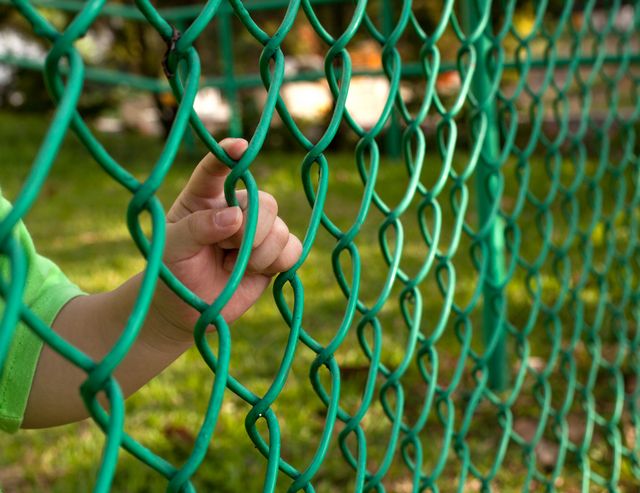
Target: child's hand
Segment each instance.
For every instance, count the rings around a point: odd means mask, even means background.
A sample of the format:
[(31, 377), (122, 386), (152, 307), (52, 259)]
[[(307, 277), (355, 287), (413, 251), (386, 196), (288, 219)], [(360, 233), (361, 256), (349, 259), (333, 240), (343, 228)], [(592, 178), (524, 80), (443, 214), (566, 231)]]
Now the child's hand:
[[(243, 236), (246, 214), (238, 207), (228, 208), (222, 191), (228, 169), (208, 154), (198, 165), (188, 183), (167, 215), (167, 234), (164, 261), (176, 276), (190, 289), (206, 302), (213, 302), (226, 284)], [(153, 305), (137, 338), (113, 373), (127, 397), (165, 368), (193, 343), (193, 328), (200, 314), (175, 295), (164, 283), (160, 281), (153, 300)], [(53, 322), (53, 328), (59, 335), (97, 361), (103, 359), (121, 337), (122, 329), (128, 322), (142, 281), (139, 273), (114, 290), (71, 299), (60, 311)], [(292, 267), (301, 255), (302, 245), (277, 215), (277, 204), (272, 196), (261, 192), (259, 200), (259, 216), (253, 251), (246, 272), (238, 289), (221, 313), (228, 322), (235, 320), (253, 304), (269, 284), (271, 276)], [(77, 388), (86, 380), (86, 373), (70, 363), (46, 344), (39, 359), (23, 423), (23, 427), (47, 427), (79, 420), (88, 415)], [(240, 139), (227, 139), (220, 144), (232, 158), (239, 159), (247, 147), (247, 142)], [(246, 192), (238, 191), (237, 196), (242, 208), (246, 207)]]
[[(238, 191), (237, 196), (240, 207), (228, 207), (223, 192), (224, 181), (230, 170), (209, 153), (197, 166), (189, 181), (167, 214), (167, 234), (164, 262), (182, 283), (209, 304), (217, 297), (228, 281), (244, 232), (247, 212), (243, 210), (247, 203), (246, 191)], [(293, 266), (300, 256), (303, 247), (298, 238), (290, 233), (286, 224), (277, 214), (278, 208), (276, 200), (270, 194), (259, 192), (259, 214), (253, 249), (244, 277), (238, 289), (221, 313), (229, 324), (244, 313), (259, 297), (268, 285), (272, 276)], [(177, 329), (174, 334), (163, 334), (171, 338), (192, 338), (193, 327), (200, 314), (177, 297), (165, 284), (161, 283), (154, 298), (153, 307), (159, 315)], [(220, 144), (233, 159), (239, 159), (248, 147), (244, 139), (226, 139)]]

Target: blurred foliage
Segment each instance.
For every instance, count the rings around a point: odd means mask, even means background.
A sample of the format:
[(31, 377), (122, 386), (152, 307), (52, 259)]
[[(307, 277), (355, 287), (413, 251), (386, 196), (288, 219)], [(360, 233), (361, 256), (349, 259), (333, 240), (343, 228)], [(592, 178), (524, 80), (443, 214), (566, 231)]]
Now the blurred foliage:
[[(95, 61), (99, 49), (87, 42), (78, 47), (90, 64), (154, 78), (163, 78), (161, 63), (167, 45), (147, 23), (106, 16), (102, 16), (93, 24), (89, 34), (109, 43), (109, 48)], [(203, 33), (195, 45), (201, 56), (204, 74), (210, 76), (223, 75), (221, 50), (232, 49), (235, 74), (256, 74), (262, 48), (236, 18), (233, 23), (233, 45), (225, 48), (219, 36), (218, 20), (214, 21)], [(285, 55), (304, 60), (313, 55), (322, 57), (328, 48), (311, 28), (305, 16), (301, 13), (291, 34), (282, 42)], [(39, 111), (50, 106), (47, 94), (37, 89), (43, 83), (40, 75), (27, 70), (19, 70), (12, 85), (3, 91), (19, 91), (28, 95), (22, 109)], [(345, 28), (354, 10), (354, 1), (344, 0), (343, 4), (317, 5), (315, 10), (318, 17), (330, 33), (337, 37)], [(109, 107), (120, 94), (101, 86), (88, 84), (81, 102), (80, 109), (96, 112)], [(420, 25), (428, 33), (434, 31), (442, 12), (442, 2), (438, 0), (416, 0), (413, 10)], [(45, 48), (48, 43), (33, 35), (30, 27), (12, 7), (0, 6), (0, 30), (9, 27), (22, 33)], [(258, 24), (268, 33), (275, 33), (285, 9), (255, 11), (252, 15)], [(409, 30), (400, 41), (398, 48), (406, 61), (418, 61), (420, 44), (416, 42), (416, 34)], [(442, 60), (454, 61), (460, 44), (449, 27), (439, 44)], [(71, 20), (73, 13), (49, 8), (40, 8), (52, 24), (61, 28)], [(367, 10), (374, 23), (381, 29), (382, 0), (370, 0)], [(532, 11), (533, 0), (519, 1), (515, 18), (524, 24)], [(159, 8), (202, 4), (201, 0), (159, 0), (153, 3)], [(353, 49), (371, 36), (362, 27), (348, 48)], [(548, 6), (549, 15), (557, 15), (564, 7), (564, 1), (550, 0)], [(255, 114), (243, 104), (245, 125), (251, 128), (255, 123)], [(496, 0), (494, 4), (495, 19), (498, 24), (507, 0)], [(166, 101), (154, 94), (159, 113), (165, 112)], [(244, 90), (240, 96), (245, 102), (252, 98), (252, 92)], [(109, 3), (132, 5), (124, 0), (117, 0)], [(392, 9), (397, 18), (398, 3)], [(177, 25), (178, 30), (184, 30), (185, 25)], [(457, 2), (455, 7), (458, 11), (462, 2)]]

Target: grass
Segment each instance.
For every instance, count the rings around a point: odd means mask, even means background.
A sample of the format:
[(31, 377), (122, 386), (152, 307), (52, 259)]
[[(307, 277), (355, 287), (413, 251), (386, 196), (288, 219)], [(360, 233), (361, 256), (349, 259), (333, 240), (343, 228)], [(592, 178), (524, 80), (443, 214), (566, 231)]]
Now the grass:
[[(40, 251), (57, 262), (76, 283), (89, 292), (111, 289), (145, 266), (131, 240), (123, 220), (130, 195), (99, 169), (73, 135), (69, 136), (50, 176), (26, 222)], [(87, 421), (54, 429), (22, 432), (12, 436), (0, 436), (0, 483), (7, 492), (72, 492), (89, 490), (96, 476), (103, 436), (94, 424)], [(206, 405), (213, 376), (193, 349), (127, 402), (126, 430), (157, 454), (178, 465), (188, 456)], [(244, 418), (250, 407), (229, 392), (206, 458), (193, 480), (197, 490), (218, 492), (261, 491), (265, 462), (244, 431)], [(231, 373), (256, 394), (265, 393), (277, 370), (289, 331), (267, 293), (233, 328)], [(282, 456), (301, 470), (310, 462), (324, 425), (325, 408), (313, 391), (307, 373), (315, 354), (300, 344), (287, 384), (274, 405), (282, 431)], [(307, 263), (299, 271), (305, 290), (304, 328), (324, 345), (334, 336), (347, 304), (334, 278), (329, 253), (337, 242), (322, 230)], [(294, 150), (265, 153), (252, 168), (259, 186), (277, 197), (281, 214), (292, 230), (303, 238), (310, 214), (297, 171), (304, 154)], [(0, 183), (8, 199), (16, 197), (45, 131), (48, 118), (0, 113), (0, 147), (3, 151)], [(353, 155), (346, 152), (328, 153), (331, 170), (326, 213), (342, 229), (350, 227), (359, 207), (363, 189), (353, 163)], [(362, 260), (362, 300), (370, 307), (376, 300), (387, 272), (378, 244), (377, 233), (383, 216), (373, 208), (356, 240)], [(484, 401), (477, 409), (466, 439), (472, 461), (483, 474), (491, 468), (502, 425), (495, 408)], [(352, 414), (359, 406), (368, 364), (358, 344), (353, 328), (335, 356), (342, 369), (341, 406)], [(140, 179), (147, 175), (162, 147), (159, 140), (125, 134), (100, 136), (113, 156)], [(397, 301), (401, 289), (397, 284), (379, 316), (383, 329), (382, 361), (391, 369), (400, 365), (408, 338)], [(113, 491), (142, 492), (164, 490), (167, 481), (122, 452)], [(352, 491), (355, 475), (344, 461), (334, 440), (313, 483), (317, 491)], [(390, 424), (376, 401), (363, 421), (367, 442), (369, 468), (374, 472), (381, 462), (389, 440)], [(470, 240), (465, 234), (452, 261), (456, 273), (454, 303), (460, 308), (468, 304), (479, 283), (469, 255)], [(401, 268), (415, 276), (428, 250), (417, 226), (417, 200), (413, 201), (403, 220), (405, 239)], [(491, 483), (492, 491), (521, 491), (526, 471), (522, 448), (511, 439), (503, 465)], [(451, 315), (441, 336), (432, 340), (440, 357), (438, 383), (444, 387), (453, 377), (461, 350)], [(518, 433), (530, 436), (543, 411), (533, 392), (536, 383), (530, 374), (512, 408)], [(391, 207), (399, 203), (408, 181), (404, 165), (383, 157), (376, 191)], [(444, 305), (433, 267), (421, 286), (424, 306), (421, 329), (425, 337), (432, 337)], [(518, 268), (507, 291), (510, 324), (520, 331), (531, 314), (532, 301), (524, 286), (524, 272)], [(432, 408), (421, 438), (424, 449), (424, 472), (430, 474), (441, 455), (445, 417)], [(405, 421), (417, 420), (427, 388), (414, 361), (402, 380), (406, 396)], [(166, 208), (183, 186), (197, 158), (181, 152), (158, 194)], [(518, 221), (526, 235), (519, 254), (530, 262), (539, 255), (542, 247), (534, 208), (527, 203)], [(590, 448), (591, 468), (607, 475), (612, 456), (605, 427), (597, 426)], [(459, 389), (452, 396), (455, 415), (449, 417), (458, 430), (473, 386), (471, 359), (465, 360)], [(546, 362), (551, 354), (552, 338), (540, 317), (530, 338), (531, 358), (525, 363)], [(603, 416), (611, 416), (616, 396), (610, 388), (612, 378), (600, 368), (597, 374), (596, 409)], [(384, 484), (389, 492), (411, 491), (409, 473), (397, 452)], [(442, 492), (457, 488), (461, 465), (452, 448), (446, 450), (439, 485)], [(554, 464), (543, 461), (542, 453), (554, 454), (558, 438), (549, 424), (534, 455), (541, 478), (549, 475)], [(450, 183), (439, 198), (443, 213), (439, 250), (445, 251), (452, 240), (453, 211), (449, 202)], [(569, 453), (557, 483), (566, 491), (579, 491), (581, 475), (575, 454)], [(544, 302), (551, 303), (561, 291), (557, 276), (547, 260), (540, 271)], [(530, 191), (541, 197), (551, 189), (542, 159), (533, 158)], [(557, 410), (568, 388), (556, 362), (549, 382), (552, 406)], [(575, 402), (567, 420), (574, 444), (584, 439), (584, 410)], [(581, 342), (573, 353), (578, 379), (584, 382), (590, 363), (589, 345)], [(592, 279), (584, 290), (586, 322), (592, 323), (600, 289)], [(566, 302), (556, 317), (563, 327), (560, 337), (565, 348), (572, 331), (573, 313)], [(555, 201), (551, 208), (556, 223), (549, 240), (560, 245), (568, 230)], [(480, 303), (468, 317), (473, 329), (472, 348), (482, 352)], [(604, 355), (617, 349), (613, 323), (607, 319), (600, 333)], [(617, 427), (626, 446), (632, 446), (636, 430), (626, 409)], [(506, 173), (508, 191), (502, 205), (507, 211), (514, 207), (517, 184), (513, 165)], [(421, 181), (427, 186), (434, 183), (442, 163), (430, 154)], [(623, 459), (620, 484), (623, 491), (633, 491), (634, 480), (628, 458)], [(606, 238), (602, 225), (592, 237), (596, 262), (602, 257)], [(580, 193), (581, 223), (588, 221), (590, 196)], [(576, 172), (570, 162), (564, 162), (560, 180), (568, 184)], [(472, 189), (465, 219), (470, 225), (477, 222)], [(628, 353), (622, 357), (626, 385), (634, 378)], [(469, 159), (462, 149), (454, 157), (454, 167), (459, 171)], [(580, 273), (580, 249), (572, 248), (573, 275)], [(509, 343), (511, 369), (519, 365), (512, 336)], [(625, 218), (621, 218), (616, 241), (624, 242)], [(478, 480), (468, 479), (464, 490), (480, 490)], [(282, 474), (277, 491), (285, 491), (291, 481)], [(605, 193), (615, 193), (615, 184), (602, 183)], [(346, 255), (341, 260), (345, 273), (352, 269)], [(454, 280), (450, 274), (442, 280), (453, 290)], [(630, 325), (625, 342), (632, 337), (636, 326)], [(433, 229), (434, 219), (428, 215), (425, 222)], [(597, 164), (586, 163), (587, 172)], [(612, 282), (612, 301), (617, 296)]]

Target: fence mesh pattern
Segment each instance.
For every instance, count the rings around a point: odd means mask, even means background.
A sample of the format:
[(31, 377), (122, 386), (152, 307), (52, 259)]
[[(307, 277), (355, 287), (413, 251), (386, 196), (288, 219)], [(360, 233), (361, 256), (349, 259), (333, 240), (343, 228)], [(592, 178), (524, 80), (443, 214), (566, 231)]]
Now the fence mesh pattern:
[[(179, 104), (171, 131), (151, 173), (141, 182), (111, 157), (76, 110), (83, 89), (84, 63), (75, 46), (100, 15), (106, 0), (89, 0), (62, 32), (56, 30), (27, 0), (12, 0), (15, 7), (50, 46), (43, 71), (46, 84), (57, 111), (10, 214), (0, 222), (0, 251), (12, 267), (1, 288), (6, 305), (0, 328), (0, 364), (19, 317), (60, 354), (87, 372), (80, 393), (106, 438), (94, 491), (109, 491), (122, 449), (167, 479), (168, 491), (191, 491), (199, 468), (217, 467), (204, 459), (208, 447), (220, 435), (215, 426), (223, 404), (232, 392), (252, 407), (243, 419), (247, 434), (264, 459), (264, 491), (314, 491), (323, 463), (346, 468), (345, 491), (494, 491), (503, 471), (514, 471), (518, 490), (615, 491), (640, 485), (639, 388), (639, 278), (640, 162), (638, 152), (640, 2), (612, 1), (602, 8), (595, 2), (530, 2), (527, 26), (514, 23), (515, 1), (442, 1), (437, 25), (421, 26), (416, 13), (424, 4), (416, 1), (379, 2), (354, 0), (343, 32), (331, 33), (322, 25), (311, 0), (291, 0), (277, 27), (268, 34), (239, 0), (227, 0), (238, 20), (263, 48), (258, 67), (267, 96), (247, 152), (237, 163), (228, 157), (192, 110), (202, 71), (195, 41), (222, 9), (223, 0), (209, 0), (188, 28), (179, 33), (148, 0), (135, 0), (135, 5), (168, 46), (162, 65)], [(125, 222), (147, 263), (132, 318), (105, 359), (96, 362), (60, 338), (21, 303), (27, 265), (10, 232), (38, 198), (66, 133), (74, 132), (100, 167), (131, 194)], [(219, 313), (238, 285), (248, 261), (257, 219), (258, 185), (253, 175), (275, 114), (307, 155), (298, 167), (309, 213), (300, 262), (273, 280), (273, 299), (290, 332), (271, 386), (259, 393), (245, 386), (229, 369), (234, 335)], [(202, 314), (193, 331), (197, 348), (211, 371), (211, 395), (193, 446), (185, 463), (172, 464), (124, 432), (125, 406), (113, 373), (135, 340), (160, 278)], [(191, 293), (162, 264), (165, 224), (163, 208), (156, 195), (187, 131), (193, 131), (212, 153), (232, 169), (224, 187), (228, 203), (235, 203), (235, 189), (246, 188), (249, 198), (247, 235), (228, 285), (211, 306)], [(309, 138), (291, 115), (281, 96), (286, 60), (280, 45), (302, 15), (326, 46), (325, 76), (333, 98), (331, 116), (320, 138)], [(323, 406), (321, 433), (311, 437), (309, 461), (288, 456), (281, 430), (287, 426), (274, 411), (295, 359), (303, 349), (316, 354), (308, 370), (309, 382)], [(349, 44), (357, 37), (370, 39), (380, 47), (388, 94), (376, 124), (362, 127), (350, 113), (347, 104), (353, 73)], [(345, 303), (330, 338), (316, 338), (305, 301), (322, 294), (306, 288), (299, 272), (313, 253), (328, 256)], [(345, 226), (328, 212), (332, 163), (327, 151), (339, 131), (357, 135), (352, 172), (360, 181), (360, 208)], [(378, 181), (379, 169), (392, 165), (381, 150), (392, 119), (399, 130), (406, 178), (396, 183)], [(377, 252), (384, 274), (377, 285), (369, 280), (371, 266), (361, 262), (361, 228), (376, 219)], [(345, 395), (347, 373), (340, 355), (347, 345), (365, 362), (356, 395)], [(399, 46), (407, 36), (419, 43), (419, 58), (411, 61)], [(333, 237), (333, 249), (318, 251), (316, 239), (320, 233)], [(456, 89), (446, 94), (441, 83), (444, 75), (458, 74)], [(145, 235), (139, 219), (149, 214), (152, 234)], [(109, 413), (96, 400), (101, 391), (110, 399)], [(387, 9), (382, 27), (370, 12)], [(204, 330), (212, 323), (218, 330), (208, 337)], [(394, 201), (387, 200), (387, 188), (396, 190)], [(379, 419), (369, 419), (374, 408), (380, 408)], [(408, 77), (406, 66), (420, 67)], [(384, 428), (383, 440), (373, 432)]]

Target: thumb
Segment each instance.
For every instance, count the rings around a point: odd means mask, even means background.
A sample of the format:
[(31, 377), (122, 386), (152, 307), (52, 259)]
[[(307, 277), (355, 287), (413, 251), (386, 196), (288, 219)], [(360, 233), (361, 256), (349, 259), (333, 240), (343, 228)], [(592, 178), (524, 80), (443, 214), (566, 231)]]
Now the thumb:
[(167, 264), (190, 258), (205, 247), (222, 241), (230, 237), (240, 229), (243, 221), (242, 210), (236, 206), (219, 209), (210, 209), (197, 211), (188, 215), (177, 222), (167, 224), (164, 260)]
[[(231, 170), (216, 158), (213, 154), (209, 153), (197, 165), (188, 182), (167, 214), (168, 222), (176, 222), (190, 211), (207, 209), (211, 207), (211, 200), (223, 195), (225, 179)], [(220, 146), (232, 159), (237, 160), (241, 158), (247, 148), (248, 144), (247, 140), (236, 138), (227, 138), (220, 142)]]

